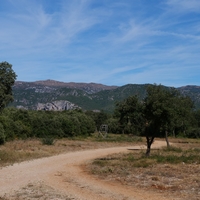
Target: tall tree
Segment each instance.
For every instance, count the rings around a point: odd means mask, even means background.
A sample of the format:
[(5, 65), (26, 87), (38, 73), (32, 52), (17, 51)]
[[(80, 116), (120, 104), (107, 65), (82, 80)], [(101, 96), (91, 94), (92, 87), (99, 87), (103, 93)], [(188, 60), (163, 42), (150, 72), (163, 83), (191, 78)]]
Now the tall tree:
[(0, 111), (8, 105), (9, 103), (13, 101), (12, 87), (15, 81), (17, 76), (16, 75), (12, 68), (12, 65), (7, 62), (1, 62), (0, 65)]
[[(16, 75), (12, 69), (12, 65), (6, 62), (2, 62), (1, 64), (0, 62), (0, 111), (2, 111), (6, 106), (9, 103), (13, 100), (12, 91), (12, 85), (14, 84), (16, 77)], [(4, 129), (3, 125), (0, 122), (0, 144), (4, 144), (5, 140)]]
[(147, 88), (147, 96), (144, 101), (145, 107), (145, 113), (146, 125), (145, 134), (147, 141), (147, 150), (146, 155), (148, 156), (150, 153), (151, 144), (156, 136), (161, 136), (165, 135), (167, 145), (169, 148), (168, 133), (172, 131), (176, 128), (174, 127), (180, 126), (185, 129), (189, 120), (189, 117), (193, 107), (192, 101), (188, 97), (184, 97), (180, 95), (180, 94), (176, 89), (172, 88), (167, 88), (161, 85), (152, 85)]

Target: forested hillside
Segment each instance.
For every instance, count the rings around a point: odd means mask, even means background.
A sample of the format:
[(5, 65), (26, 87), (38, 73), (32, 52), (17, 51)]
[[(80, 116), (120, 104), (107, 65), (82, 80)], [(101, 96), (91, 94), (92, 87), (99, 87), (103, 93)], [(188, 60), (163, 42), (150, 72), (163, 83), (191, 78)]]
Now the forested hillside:
[[(158, 136), (161, 137), (168, 135), (176, 137), (189, 137), (200, 138), (200, 110), (194, 109), (192, 99), (184, 95), (188, 90), (182, 90), (182, 94), (176, 89), (158, 85), (133, 85), (129, 84), (112, 90), (101, 91), (97, 93), (89, 94), (80, 89), (60, 88), (44, 88), (38, 92), (39, 88), (30, 88), (21, 90), (25, 93), (31, 95), (22, 97), (25, 103), (33, 99), (35, 103), (40, 99), (51, 101), (51, 98), (58, 100), (66, 97), (68, 101), (62, 101), (69, 103), (69, 100), (74, 102), (74, 98), (78, 102), (82, 103), (84, 110), (78, 107), (65, 110), (66, 108), (59, 110), (60, 112), (40, 110), (39, 111), (13, 108), (14, 107), (8, 107), (3, 110), (0, 117), (0, 145), (6, 141), (18, 138), (30, 138), (34, 137), (41, 138), (58, 138), (80, 136), (87, 136), (96, 131), (99, 131), (102, 124), (107, 124), (109, 133), (122, 134), (131, 134), (135, 136), (144, 136), (153, 138)], [(104, 108), (104, 111), (94, 112), (90, 110), (92, 108)], [(105, 111), (113, 111), (111, 113)], [(154, 141), (151, 138), (151, 143)]]
[[(31, 82), (16, 82), (13, 88), (14, 97), (14, 101), (11, 105), (15, 107), (29, 109), (33, 110), (37, 110), (39, 103), (45, 104), (50, 103), (57, 101), (68, 101), (72, 103), (76, 108), (77, 106), (85, 110), (103, 110), (107, 112), (112, 112), (114, 109), (115, 103), (124, 99), (132, 95), (137, 95), (141, 101), (145, 97), (148, 84), (130, 84), (119, 87), (115, 86), (106, 86), (101, 84), (89, 83), (66, 83), (49, 80), (45, 81)], [(183, 86), (185, 87), (176, 88), (185, 96), (189, 96), (193, 101), (197, 109), (200, 108), (200, 86)]]

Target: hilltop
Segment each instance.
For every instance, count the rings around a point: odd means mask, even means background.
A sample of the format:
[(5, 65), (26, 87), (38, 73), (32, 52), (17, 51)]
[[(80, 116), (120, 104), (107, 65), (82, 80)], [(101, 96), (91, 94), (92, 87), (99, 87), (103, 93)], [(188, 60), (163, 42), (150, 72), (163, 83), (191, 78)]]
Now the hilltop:
[[(66, 83), (53, 80), (43, 80), (45, 81), (26, 82), (20, 81), (16, 81), (13, 87), (14, 101), (11, 105), (18, 108), (21, 108), (37, 110), (64, 110), (76, 108), (81, 108), (85, 110), (104, 110), (108, 112), (112, 112), (114, 108), (115, 103), (124, 99), (131, 95), (137, 95), (141, 99), (145, 98), (146, 92), (146, 88), (149, 84), (128, 84), (120, 87), (118, 86), (109, 86), (101, 84), (93, 83), (78, 83), (72, 82)], [(200, 86), (193, 86), (189, 85), (176, 88), (178, 90), (184, 95), (190, 96), (198, 110), (200, 107)]]

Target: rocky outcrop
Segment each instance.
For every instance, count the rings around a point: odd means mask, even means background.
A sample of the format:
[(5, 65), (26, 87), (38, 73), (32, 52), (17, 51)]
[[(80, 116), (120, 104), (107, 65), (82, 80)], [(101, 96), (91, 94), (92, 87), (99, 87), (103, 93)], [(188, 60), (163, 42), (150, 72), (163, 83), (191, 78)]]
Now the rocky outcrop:
[[(120, 87), (112, 86), (108, 86), (100, 84), (92, 83), (72, 83), (74, 82), (67, 83), (50, 80), (43, 81), (29, 82), (16, 81), (13, 89), (14, 101), (8, 105), (22, 109), (35, 110), (64, 110), (77, 108), (76, 104), (84, 110), (104, 110), (108, 112), (113, 112), (115, 107), (115, 103), (123, 100), (129, 97), (134, 95), (138, 96), (141, 101), (146, 97), (146, 88), (151, 84), (128, 84)], [(183, 96), (187, 96), (191, 98), (194, 103), (195, 109), (200, 109), (200, 86), (194, 86), (190, 85), (177, 88), (177, 89)], [(59, 105), (56, 104), (60, 101)]]
[(79, 109), (81, 108), (76, 105), (68, 101), (62, 100), (58, 101), (56, 101), (49, 103), (44, 104), (42, 103), (38, 103), (37, 106), (37, 110), (42, 110), (57, 111), (71, 110), (75, 109)]

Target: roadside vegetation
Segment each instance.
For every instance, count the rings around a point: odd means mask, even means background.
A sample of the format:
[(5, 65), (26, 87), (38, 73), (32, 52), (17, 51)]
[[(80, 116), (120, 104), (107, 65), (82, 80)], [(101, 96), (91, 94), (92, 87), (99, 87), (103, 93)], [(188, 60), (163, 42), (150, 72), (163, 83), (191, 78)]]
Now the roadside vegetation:
[[(138, 137), (130, 138), (132, 136), (123, 135), (109, 134), (109, 136), (105, 139), (98, 137), (98, 133), (94, 133), (93, 135), (86, 137), (79, 136), (69, 137), (71, 138), (54, 139), (52, 144), (50, 146), (47, 138), (44, 144), (44, 138), (37, 138), (17, 139), (10, 141), (6, 142), (4, 145), (0, 145), (0, 168), (4, 166), (10, 165), (24, 161), (29, 160), (41, 158), (68, 152), (84, 150), (88, 149), (103, 148), (109, 147), (120, 146), (140, 145), (144, 144), (143, 139)], [(52, 142), (51, 137), (49, 142)]]
[(196, 200), (200, 198), (200, 140), (177, 139), (169, 138), (173, 141), (173, 145), (169, 148), (166, 147), (162, 149), (156, 150), (152, 150), (151, 156), (147, 157), (145, 155), (145, 150), (137, 150), (131, 151), (127, 154), (116, 154), (101, 158), (96, 159), (89, 164), (86, 168), (89, 173), (105, 181), (116, 182), (120, 184), (130, 186), (134, 188), (142, 188), (146, 190), (159, 192), (163, 194), (162, 195), (172, 199), (192, 200)]

